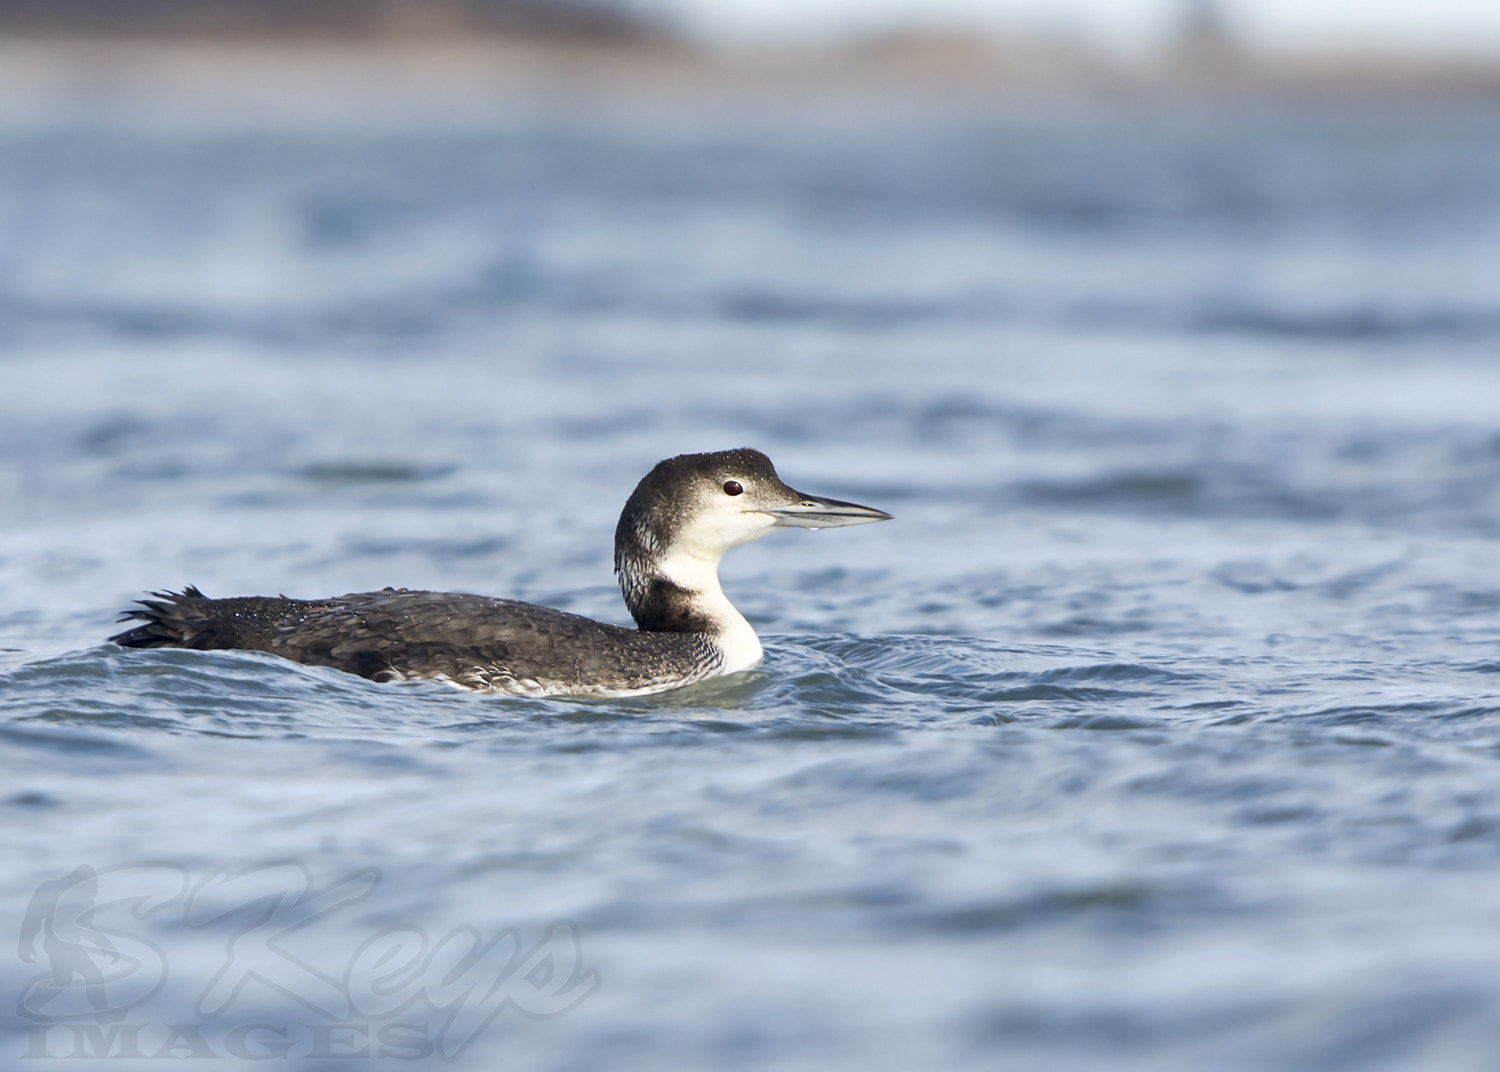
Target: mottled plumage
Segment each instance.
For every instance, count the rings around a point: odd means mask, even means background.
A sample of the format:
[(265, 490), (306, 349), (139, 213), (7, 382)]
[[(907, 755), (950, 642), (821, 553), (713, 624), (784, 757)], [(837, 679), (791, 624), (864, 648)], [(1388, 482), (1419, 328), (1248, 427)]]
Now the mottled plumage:
[(725, 550), (782, 526), (825, 527), (884, 520), (890, 515), (853, 504), (801, 495), (781, 482), (764, 454), (746, 449), (672, 458), (660, 463), (642, 480), (626, 504), (616, 531), (615, 566), (627, 604), (639, 627), (634, 630), (527, 603), (466, 594), (387, 589), (317, 600), (259, 597), (209, 598), (191, 586), (179, 593), (157, 592), (121, 617), (146, 623), (110, 638), (124, 647), (257, 650), (382, 681), (433, 679), (472, 689), (530, 695), (619, 695), (654, 692), (749, 668), (759, 661), (760, 649), (753, 631), (718, 589), (717, 564)]

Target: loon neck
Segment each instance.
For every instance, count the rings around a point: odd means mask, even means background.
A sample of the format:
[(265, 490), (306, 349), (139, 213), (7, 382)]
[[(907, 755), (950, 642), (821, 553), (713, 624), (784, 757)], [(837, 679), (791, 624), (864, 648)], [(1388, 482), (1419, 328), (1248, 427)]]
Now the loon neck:
[(647, 561), (629, 555), (618, 562), (619, 580), (628, 609), (641, 631), (702, 634), (711, 637), (725, 658), (724, 673), (747, 669), (759, 664), (763, 651), (754, 630), (723, 593), (717, 574), (719, 557), (676, 551)]

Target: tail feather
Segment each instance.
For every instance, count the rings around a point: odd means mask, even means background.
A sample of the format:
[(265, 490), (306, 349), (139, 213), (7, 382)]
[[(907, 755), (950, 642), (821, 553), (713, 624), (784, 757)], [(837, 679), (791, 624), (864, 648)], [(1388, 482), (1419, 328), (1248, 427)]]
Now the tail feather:
[(187, 646), (188, 638), (195, 605), (209, 601), (195, 586), (187, 585), (181, 592), (161, 591), (148, 593), (154, 598), (135, 601), (140, 608), (124, 611), (118, 621), (140, 620), (147, 623), (111, 636), (109, 640), (122, 646), (144, 648)]

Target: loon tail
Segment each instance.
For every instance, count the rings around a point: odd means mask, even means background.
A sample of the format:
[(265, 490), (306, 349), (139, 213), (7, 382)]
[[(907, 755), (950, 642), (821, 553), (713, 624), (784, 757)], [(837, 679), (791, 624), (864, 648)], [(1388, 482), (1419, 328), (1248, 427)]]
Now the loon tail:
[(194, 586), (188, 585), (179, 593), (163, 591), (149, 593), (154, 598), (136, 601), (140, 608), (124, 611), (118, 621), (140, 620), (147, 623), (108, 637), (110, 641), (125, 647), (148, 648), (188, 646), (194, 625), (203, 616), (204, 604), (212, 602)]

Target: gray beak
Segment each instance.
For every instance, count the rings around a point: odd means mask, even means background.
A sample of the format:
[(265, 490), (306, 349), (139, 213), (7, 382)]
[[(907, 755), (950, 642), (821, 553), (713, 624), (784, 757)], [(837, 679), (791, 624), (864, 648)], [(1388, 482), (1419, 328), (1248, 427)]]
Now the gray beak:
[(883, 511), (847, 502), (796, 493), (800, 501), (764, 511), (775, 518), (774, 527), (797, 527), (813, 529), (843, 527), (892, 519), (892, 515)]

